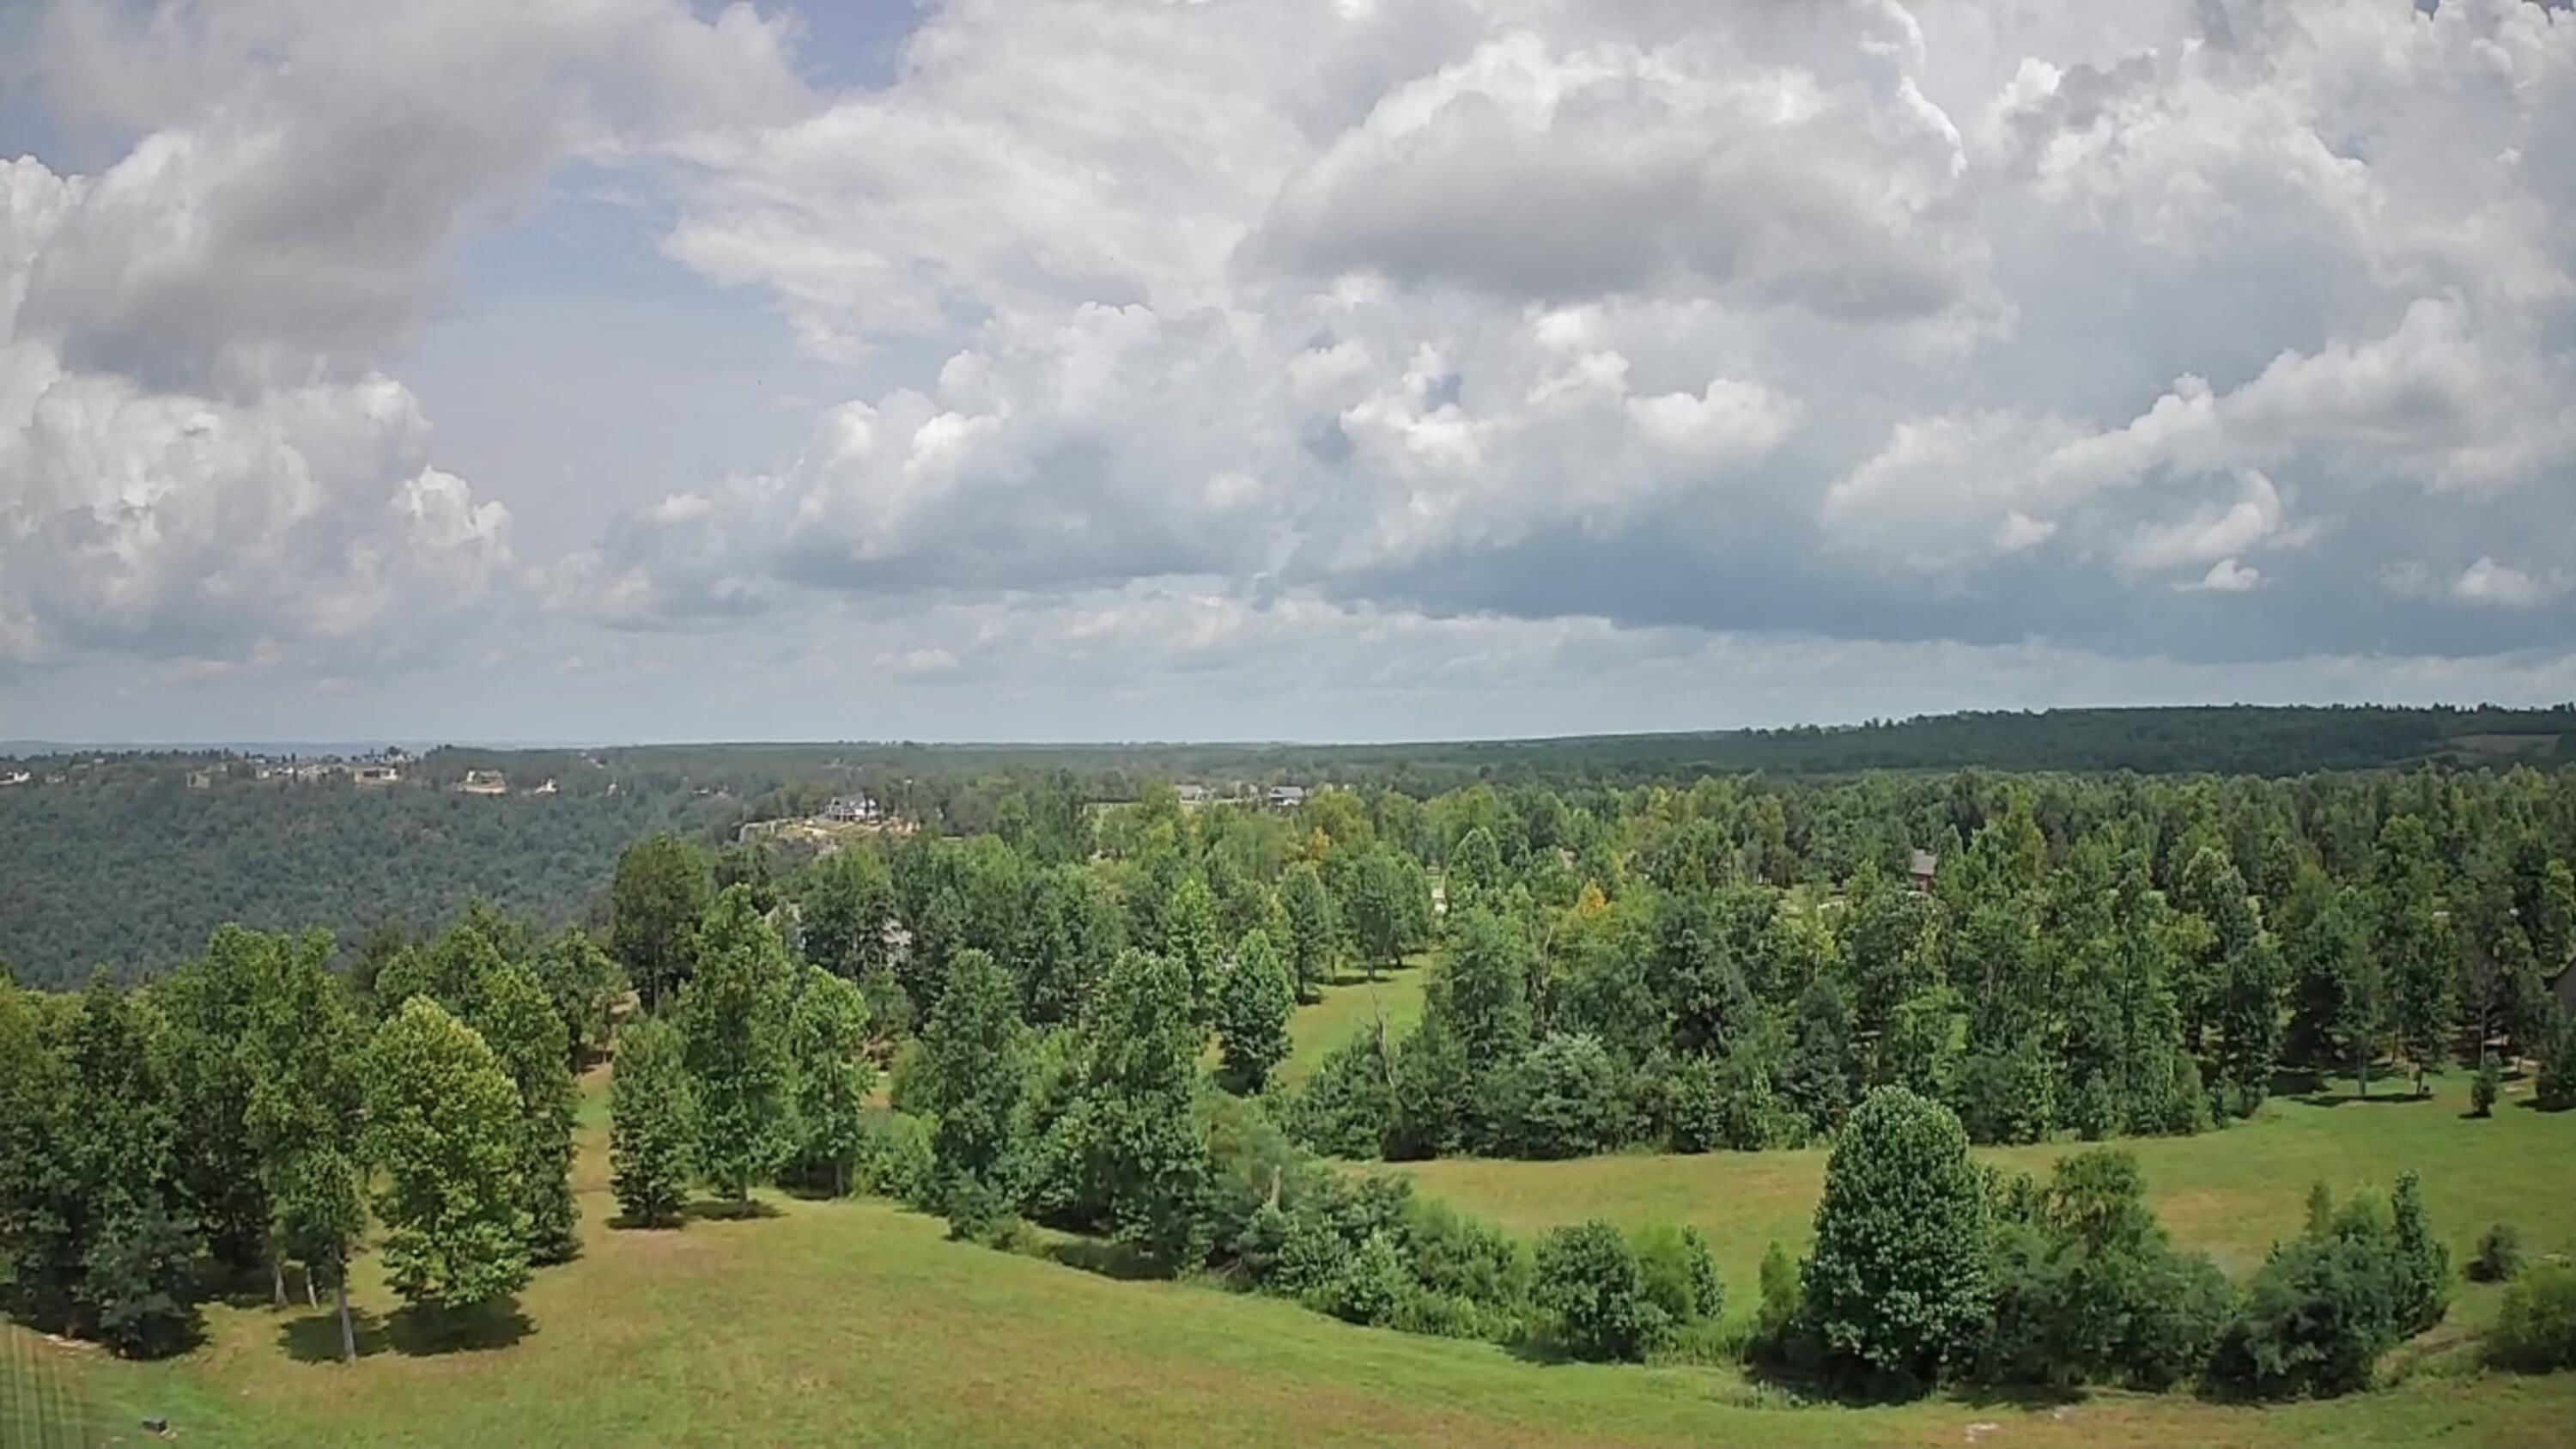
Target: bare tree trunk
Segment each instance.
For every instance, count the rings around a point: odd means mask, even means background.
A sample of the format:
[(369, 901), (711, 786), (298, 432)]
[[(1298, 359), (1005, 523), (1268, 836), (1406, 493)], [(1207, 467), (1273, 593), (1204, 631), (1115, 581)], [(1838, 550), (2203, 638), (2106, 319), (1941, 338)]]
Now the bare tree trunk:
[(348, 1303), (345, 1264), (342, 1271), (335, 1279), (335, 1302), (340, 1330), (343, 1362), (354, 1362), (356, 1357), (354, 1334)]
[(848, 1196), (847, 1173), (847, 1161), (836, 1159), (834, 1164), (835, 1174), (835, 1197), (844, 1197)]
[(308, 1308), (318, 1308), (318, 1301), (317, 1290), (312, 1270), (308, 1264), (304, 1274), (304, 1282), (307, 1289)]
[(284, 1310), (289, 1306), (285, 1283), (282, 1257), (279, 1250), (273, 1227), (267, 1234), (267, 1254), (272, 1273), (273, 1308)]

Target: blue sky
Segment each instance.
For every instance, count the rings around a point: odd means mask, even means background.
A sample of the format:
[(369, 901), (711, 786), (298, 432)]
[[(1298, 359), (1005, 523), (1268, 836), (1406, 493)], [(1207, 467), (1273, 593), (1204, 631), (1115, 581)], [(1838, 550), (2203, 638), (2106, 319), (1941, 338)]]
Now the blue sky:
[(2407, 8), (2288, 3), (1697, 5), (1671, 0), (1022, 0), (797, 8), (627, 0), (478, 0), (392, 12), (305, 0), (16, 4), (0, 23), (0, 736), (81, 738), (1392, 738), (1773, 724), (1959, 708), (2223, 700), (2553, 701), (2576, 696), (2576, 300), (2576, 23), (2516, 0)]

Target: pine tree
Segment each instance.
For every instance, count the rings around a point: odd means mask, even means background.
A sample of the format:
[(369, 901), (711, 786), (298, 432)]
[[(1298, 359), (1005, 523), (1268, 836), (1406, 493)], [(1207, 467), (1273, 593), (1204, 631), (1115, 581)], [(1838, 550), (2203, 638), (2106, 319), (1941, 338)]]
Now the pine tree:
[(694, 1100), (685, 1066), (685, 1043), (677, 1027), (666, 1021), (646, 1019), (625, 1027), (618, 1036), (611, 1081), (611, 1156), (613, 1193), (628, 1222), (653, 1228), (678, 1223), (687, 1197), (698, 1137)]
[(1221, 993), (1218, 1014), (1224, 1084), (1231, 1090), (1245, 1094), (1258, 1093), (1273, 1068), (1288, 1055), (1290, 1047), (1287, 1026), (1294, 1001), (1286, 972), (1265, 933), (1257, 929), (1244, 936)]

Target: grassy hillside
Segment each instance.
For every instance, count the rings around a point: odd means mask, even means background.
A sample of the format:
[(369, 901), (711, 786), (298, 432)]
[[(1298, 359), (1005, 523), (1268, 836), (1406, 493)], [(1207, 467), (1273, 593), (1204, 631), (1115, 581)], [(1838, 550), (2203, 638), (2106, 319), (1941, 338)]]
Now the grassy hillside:
[[(2427, 1205), (2457, 1264), (2465, 1261), (2482, 1229), (2501, 1219), (2518, 1224), (2535, 1253), (2576, 1249), (2576, 1117), (2529, 1111), (2519, 1090), (2485, 1120), (2466, 1119), (2467, 1077), (2455, 1072), (2427, 1099), (2276, 1099), (2253, 1121), (2199, 1137), (2131, 1140), (2159, 1215), (2183, 1245), (2208, 1251), (2236, 1277), (2259, 1265), (2272, 1242), (2298, 1233), (2309, 1185), (2322, 1179), (2338, 1197), (2365, 1186), (2384, 1191), (2397, 1172), (2412, 1167), (2422, 1175)], [(1528, 1234), (1596, 1215), (1626, 1224), (1661, 1221), (1695, 1224), (1708, 1234), (1729, 1285), (1749, 1288), (1768, 1241), (1803, 1251), (1823, 1175), (1826, 1150), (1818, 1149), (1696, 1156), (1610, 1156), (1563, 1162), (1512, 1162), (1458, 1159), (1401, 1165), (1425, 1191)], [(2030, 1147), (1974, 1149), (1979, 1159), (2044, 1175), (2051, 1162), (2082, 1144), (2056, 1143)], [(2464, 1284), (2453, 1314), (2473, 1321), (2492, 1312), (2495, 1289)], [(1750, 1297), (1738, 1295), (1732, 1306), (1749, 1311)]]
[[(1532, 1364), (1496, 1348), (1348, 1327), (1287, 1304), (1198, 1286), (1128, 1282), (945, 1241), (939, 1223), (875, 1202), (768, 1199), (777, 1216), (652, 1234), (608, 1229), (604, 1124), (594, 1098), (585, 1114), (576, 1185), (584, 1208), (584, 1256), (536, 1277), (504, 1331), (479, 1344), (426, 1351), (365, 1262), (359, 1283), (364, 1359), (340, 1367), (327, 1312), (214, 1305), (205, 1346), (170, 1364), (128, 1364), (11, 1329), (0, 1335), (0, 1435), (9, 1445), (140, 1441), (141, 1418), (168, 1415), (181, 1442), (210, 1445), (527, 1443), (644, 1444), (1270, 1444), (1291, 1429), (1299, 1442), (1367, 1444), (1929, 1444), (2560, 1445), (2576, 1415), (2576, 1374), (2527, 1379), (2471, 1374), (2457, 1353), (2430, 1361), (2395, 1389), (2338, 1401), (2256, 1409), (2114, 1393), (2037, 1406), (1941, 1399), (1895, 1408), (1790, 1407), (1727, 1370)], [(2515, 1215), (2542, 1245), (2567, 1242), (2576, 1204), (2547, 1188), (2576, 1178), (2576, 1122), (2510, 1108), (2485, 1124), (2458, 1121), (2454, 1102), (2291, 1109), (2236, 1133), (2142, 1148), (2161, 1205), (2182, 1236), (2242, 1258), (2294, 1219), (2309, 1175), (2375, 1182), (2410, 1160), (2425, 1168), (2433, 1210), (2457, 1247), (2493, 1214)], [(1556, 1165), (1445, 1163), (1419, 1169), (1426, 1184), (1527, 1227), (1584, 1215), (1687, 1216), (1712, 1228), (1740, 1303), (1767, 1236), (1797, 1237), (1812, 1206), (1814, 1154), (1621, 1160)], [(2453, 1320), (2472, 1321), (2492, 1305), (2469, 1289)]]

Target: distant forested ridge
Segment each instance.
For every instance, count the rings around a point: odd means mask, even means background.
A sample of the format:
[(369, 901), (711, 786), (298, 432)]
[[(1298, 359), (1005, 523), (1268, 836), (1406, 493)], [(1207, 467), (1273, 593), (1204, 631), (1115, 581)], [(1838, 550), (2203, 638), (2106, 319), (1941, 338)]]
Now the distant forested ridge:
[(680, 802), (647, 794), (479, 798), (427, 787), (361, 788), (344, 782), (231, 784), (191, 790), (181, 772), (133, 771), (92, 782), (0, 790), (0, 957), (23, 984), (69, 987), (100, 966), (121, 980), (155, 975), (200, 952), (214, 928), (229, 921), (264, 930), (332, 929), (345, 945), (382, 923), (416, 929), (447, 920), (478, 896), (542, 920), (576, 917), (625, 843), (674, 821)]
[[(1792, 821), (1829, 803), (1799, 804), (1800, 780), (1975, 768), (2048, 773), (2283, 776), (2363, 769), (2569, 763), (2576, 710), (2223, 707), (1959, 714), (1848, 727), (1359, 746), (1136, 744), (1070, 745), (722, 744), (569, 750), (440, 749), (405, 767), (397, 786), (267, 780), (247, 757), (186, 753), (50, 754), (0, 765), (0, 918), (0, 959), (27, 985), (69, 986), (101, 966), (122, 980), (152, 976), (191, 956), (223, 922), (273, 929), (325, 926), (347, 947), (379, 925), (427, 929), (479, 897), (550, 925), (583, 918), (623, 846), (656, 830), (721, 844), (745, 821), (809, 815), (839, 791), (866, 790), (929, 834), (1072, 835), (1082, 828), (1069, 814), (1092, 802), (1134, 800), (1159, 783), (1196, 782), (1223, 793), (1287, 783), (1426, 798), (1478, 784), (1571, 791), (1689, 783), (1702, 777), (1758, 775), (1788, 797)], [(500, 775), (507, 793), (474, 797), (456, 789), (475, 770)]]

